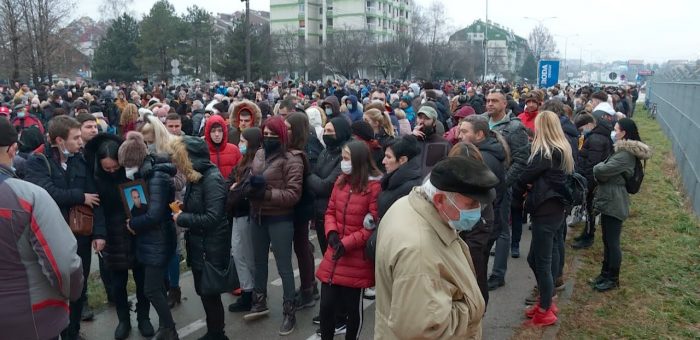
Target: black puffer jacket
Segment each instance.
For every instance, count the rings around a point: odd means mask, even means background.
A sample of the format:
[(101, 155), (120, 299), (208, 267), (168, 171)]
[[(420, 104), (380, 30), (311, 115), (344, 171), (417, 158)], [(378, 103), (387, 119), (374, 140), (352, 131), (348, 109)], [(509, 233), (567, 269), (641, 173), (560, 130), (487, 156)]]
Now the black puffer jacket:
[(391, 206), (399, 199), (404, 196), (408, 195), (414, 186), (420, 186), (422, 182), (420, 163), (420, 157), (414, 157), (393, 172), (385, 176), (381, 181), (382, 190), (379, 194), (377, 201), (379, 218), (381, 219)]
[(351, 132), (349, 123), (342, 117), (330, 119), (336, 131), (336, 138), (343, 142), (337, 147), (324, 149), (319, 156), (318, 161), (311, 174), (305, 178), (305, 182), (308, 183), (308, 188), (314, 195), (315, 219), (323, 219), (326, 211), (331, 193), (336, 180), (341, 173), (340, 166), (342, 147), (351, 137)]
[(527, 184), (532, 184), (531, 189), (527, 191), (526, 211), (530, 212), (534, 216), (542, 215), (542, 211), (539, 209), (547, 200), (554, 199), (561, 201), (568, 199), (565, 186), (566, 179), (566, 175), (564, 171), (560, 169), (562, 161), (562, 155), (556, 148), (552, 152), (552, 160), (543, 157), (541, 153), (536, 154), (532, 160), (523, 171), (519, 179), (515, 184), (513, 188), (513, 206), (520, 206), (522, 203), (522, 198), (527, 189)]
[(579, 131), (573, 123), (568, 117), (564, 116), (560, 116), (560, 122), (566, 138), (571, 146), (572, 150), (572, 155), (575, 162), (578, 162), (578, 149)]
[(225, 210), (225, 205), (227, 193), (223, 177), (218, 169), (210, 160), (207, 144), (199, 138), (185, 137), (182, 142), (186, 145), (188, 155), (194, 169), (203, 176), (197, 183), (188, 183), (185, 196), (183, 210), (177, 221), (178, 226), (188, 229), (185, 234), (188, 265), (194, 270), (203, 270), (205, 251), (207, 261), (218, 268), (225, 268), (229, 265), (231, 228), (227, 221)]
[(492, 211), (494, 218), (487, 220), (494, 231), (499, 229), (505, 219), (506, 222), (510, 211), (509, 206), (503, 206), (507, 203), (506, 196), (508, 188), (505, 180), (506, 174), (506, 170), (504, 164), (506, 157), (506, 152), (504, 147), (496, 137), (494, 132), (490, 132), (486, 139), (475, 145), (481, 153), (485, 163), (498, 179), (500, 183), (495, 187), (496, 195), (496, 199), (493, 205)]
[(85, 146), (85, 156), (89, 166), (95, 166), (95, 182), (103, 210), (106, 227), (106, 241), (105, 248), (102, 252), (107, 268), (111, 270), (126, 270), (132, 267), (135, 256), (136, 246), (136, 238), (127, 231), (126, 226), (127, 217), (121, 199), (119, 185), (130, 180), (126, 178), (124, 168), (120, 168), (116, 173), (111, 174), (104, 171), (95, 158), (95, 153), (102, 144), (112, 141), (120, 146), (123, 140), (120, 136), (104, 133), (100, 133)]
[(577, 168), (577, 172), (584, 176), (589, 184), (589, 190), (592, 190), (596, 182), (593, 175), (593, 167), (598, 164), (606, 160), (613, 152), (613, 144), (610, 136), (612, 129), (609, 122), (599, 119), (596, 126), (586, 138), (578, 156)]
[(151, 266), (164, 266), (171, 259), (175, 249), (176, 243), (175, 227), (171, 217), (171, 212), (169, 205), (174, 199), (175, 190), (172, 178), (177, 172), (175, 167), (166, 156), (154, 156), (148, 155), (136, 176), (145, 180), (148, 188), (147, 212), (140, 216), (133, 216), (129, 223), (136, 234), (136, 256), (140, 263)]

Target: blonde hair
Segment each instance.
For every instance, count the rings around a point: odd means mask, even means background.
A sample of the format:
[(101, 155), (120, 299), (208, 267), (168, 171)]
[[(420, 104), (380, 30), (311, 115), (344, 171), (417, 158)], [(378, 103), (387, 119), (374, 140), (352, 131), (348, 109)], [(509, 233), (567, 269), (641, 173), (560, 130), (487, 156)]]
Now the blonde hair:
[(137, 121), (139, 117), (138, 108), (133, 104), (127, 104), (122, 111), (120, 118), (119, 124), (122, 126), (125, 126), (133, 122)]
[(398, 109), (398, 108), (394, 110), (394, 113), (397, 118), (397, 119), (401, 120), (402, 119), (406, 119), (406, 115), (404, 111), (402, 109)]
[(147, 122), (141, 126), (139, 130), (143, 135), (152, 135), (154, 139), (155, 148), (157, 153), (161, 153), (170, 154), (171, 150), (169, 145), (173, 137), (169, 132), (165, 126), (158, 118), (153, 115), (148, 114), (143, 119)]
[(531, 148), (531, 154), (528, 162), (531, 162), (538, 153), (545, 159), (552, 160), (552, 156), (553, 150), (558, 150), (562, 155), (562, 159), (560, 169), (569, 174), (573, 173), (574, 167), (574, 162), (572, 154), (571, 146), (565, 137), (558, 115), (551, 111), (544, 111), (539, 113), (535, 120), (535, 136)]
[(188, 182), (195, 183), (199, 182), (203, 176), (202, 174), (194, 169), (187, 150), (186, 145), (182, 137), (178, 136), (174, 136), (170, 141), (168, 147), (172, 151), (171, 156), (171, 160), (178, 170), (184, 174)]
[(380, 110), (372, 108), (364, 112), (369, 118), (375, 122), (378, 122), (387, 135), (392, 136), (390, 137), (395, 137), (395, 132), (388, 113), (384, 112), (383, 114)]

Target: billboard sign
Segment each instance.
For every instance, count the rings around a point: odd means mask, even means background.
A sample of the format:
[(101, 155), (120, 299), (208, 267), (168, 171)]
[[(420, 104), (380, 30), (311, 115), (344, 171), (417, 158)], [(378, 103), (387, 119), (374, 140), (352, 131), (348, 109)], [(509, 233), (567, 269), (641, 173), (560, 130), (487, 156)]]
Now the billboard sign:
[(543, 88), (552, 87), (558, 83), (559, 73), (559, 66), (560, 62), (557, 60), (540, 60), (538, 70), (538, 83), (539, 87)]

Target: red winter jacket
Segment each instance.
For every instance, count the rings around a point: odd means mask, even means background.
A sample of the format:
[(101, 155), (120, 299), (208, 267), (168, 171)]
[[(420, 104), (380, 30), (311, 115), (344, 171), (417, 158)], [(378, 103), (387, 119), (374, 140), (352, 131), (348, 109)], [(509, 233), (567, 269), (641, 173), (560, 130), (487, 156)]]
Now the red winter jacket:
[(535, 129), (535, 120), (539, 112), (538, 111), (530, 112), (525, 111), (519, 115), (518, 114), (518, 118), (522, 121), (523, 125), (529, 129), (534, 133)]
[(372, 232), (363, 226), (364, 218), (368, 212), (378, 221), (378, 212), (377, 199), (381, 189), (380, 180), (372, 179), (368, 182), (368, 188), (362, 193), (351, 192), (349, 184), (339, 187), (339, 180), (346, 175), (341, 175), (333, 188), (325, 215), (325, 227), (326, 237), (332, 231), (336, 231), (345, 249), (345, 254), (337, 261), (332, 260), (334, 250), (329, 246), (326, 251), (315, 276), (324, 283), (334, 284), (354, 288), (368, 288), (374, 286), (374, 265), (365, 255), (365, 245)]
[[(207, 121), (205, 127), (205, 139), (208, 145), (210, 155), (210, 159), (218, 168), (224, 178), (227, 178), (233, 169), (239, 162), (243, 158), (237, 146), (227, 142), (228, 130), (228, 125), (221, 115), (212, 115)], [(223, 137), (222, 142), (218, 146), (212, 141), (210, 133), (214, 124), (220, 125), (223, 129)]]

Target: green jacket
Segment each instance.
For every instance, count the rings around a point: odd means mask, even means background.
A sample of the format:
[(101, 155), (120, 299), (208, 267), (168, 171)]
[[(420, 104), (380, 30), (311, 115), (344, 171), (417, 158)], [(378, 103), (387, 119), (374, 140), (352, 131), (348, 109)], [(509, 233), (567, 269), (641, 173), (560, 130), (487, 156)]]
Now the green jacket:
[(650, 158), (652, 153), (650, 148), (645, 144), (639, 141), (629, 140), (620, 140), (615, 143), (614, 148), (614, 152), (607, 160), (594, 166), (593, 170), (593, 174), (598, 185), (593, 204), (596, 211), (616, 218), (623, 221), (629, 216), (629, 207), (630, 203), (628, 194), (625, 186), (626, 178), (633, 175), (636, 159), (645, 160)]

